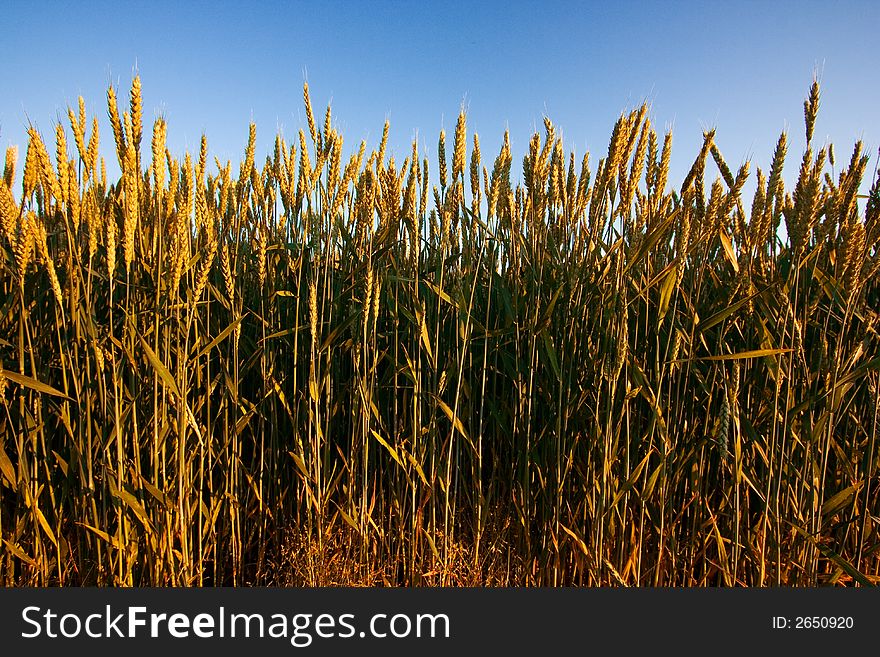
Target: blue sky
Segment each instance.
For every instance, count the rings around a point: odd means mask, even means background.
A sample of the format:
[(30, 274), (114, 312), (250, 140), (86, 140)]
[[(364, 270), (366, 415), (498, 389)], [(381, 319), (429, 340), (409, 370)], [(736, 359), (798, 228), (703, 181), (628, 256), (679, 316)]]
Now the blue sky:
[(28, 120), (51, 138), (53, 123), (82, 94), (90, 114), (100, 116), (103, 154), (113, 163), (112, 136), (106, 117), (106, 87), (112, 81), (126, 93), (136, 68), (143, 81), (145, 117), (150, 122), (160, 114), (168, 119), (168, 145), (176, 155), (197, 150), (201, 133), (207, 133), (211, 155), (239, 162), (251, 119), (258, 125), (258, 155), (270, 153), (278, 128), (290, 140), (305, 123), (301, 97), (303, 79), (308, 79), (317, 114), (331, 101), (335, 120), (352, 151), (363, 138), (376, 147), (386, 117), (391, 119), (391, 151), (402, 161), (415, 134), (434, 158), (440, 128), (452, 131), (461, 104), (468, 108), (469, 133), (479, 131), (484, 159), (491, 166), (506, 128), (511, 132), (516, 174), (531, 133), (547, 114), (563, 132), (567, 148), (579, 154), (590, 149), (594, 163), (604, 154), (612, 126), (619, 113), (648, 100), (655, 126), (674, 129), (671, 181), (680, 181), (697, 152), (704, 128), (716, 127), (718, 144), (732, 168), (748, 158), (766, 171), (780, 130), (789, 130), (788, 180), (795, 176), (804, 144), (802, 104), (815, 72), (822, 83), (822, 101), (815, 139), (834, 142), (839, 164), (848, 159), (855, 139), (863, 139), (871, 158), (867, 177), (872, 179), (880, 137), (880, 81), (873, 38), (880, 30), (880, 2), (867, 2), (499, 2), (223, 2), (27, 2), (0, 0), (5, 27), (0, 83), (0, 147), (18, 144), (23, 158)]

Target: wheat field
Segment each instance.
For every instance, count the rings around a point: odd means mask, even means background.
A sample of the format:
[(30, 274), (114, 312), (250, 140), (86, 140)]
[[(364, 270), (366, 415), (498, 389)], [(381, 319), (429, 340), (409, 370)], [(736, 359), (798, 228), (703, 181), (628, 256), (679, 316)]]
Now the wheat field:
[[(214, 160), (203, 137), (199, 154), (168, 152), (164, 119), (145, 129), (141, 81), (135, 77), (122, 111), (115, 87), (107, 91), (107, 110), (121, 178), (108, 181), (96, 117), (89, 119), (83, 99), (48, 136), (31, 127), (22, 164), (14, 147), (7, 150), (0, 194), (0, 580), (4, 585), (195, 586), (230, 585), (460, 585), (757, 586), (872, 585), (880, 581), (880, 452), (878, 448), (880, 178), (860, 197), (869, 159), (859, 142), (843, 160), (812, 138), (821, 94), (814, 82), (804, 103), (806, 150), (791, 164), (786, 133), (761, 166), (728, 167), (709, 130), (684, 181), (668, 180), (672, 136), (653, 129), (646, 105), (620, 116), (601, 158), (569, 154), (551, 120), (531, 139), (520, 170), (506, 134), (498, 156), (485, 161), (462, 112), (452, 135), (440, 133), (435, 154), (386, 152), (389, 124), (377, 148), (345, 148), (329, 109), (316, 117), (305, 85), (306, 124), (291, 144), (278, 134), (264, 162), (258, 161), (255, 125), (240, 165)], [(798, 168), (794, 188), (785, 186), (785, 166)], [(757, 191), (742, 198), (750, 179)]]

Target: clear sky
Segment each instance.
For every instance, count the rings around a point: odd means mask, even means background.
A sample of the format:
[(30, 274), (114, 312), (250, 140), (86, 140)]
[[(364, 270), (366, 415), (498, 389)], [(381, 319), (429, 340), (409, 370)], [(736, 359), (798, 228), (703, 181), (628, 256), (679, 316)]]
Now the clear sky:
[(880, 72), (876, 36), (880, 31), (880, 2), (751, 2), (674, 2), (517, 2), (224, 2), (40, 2), (0, 0), (4, 39), (0, 79), (0, 147), (18, 143), (22, 159), (30, 120), (51, 140), (53, 124), (82, 94), (90, 112), (100, 116), (103, 153), (113, 163), (112, 136), (106, 117), (106, 87), (111, 81), (121, 87), (124, 100), (136, 68), (143, 82), (146, 129), (160, 113), (168, 119), (168, 145), (176, 155), (197, 150), (201, 133), (207, 133), (211, 155), (239, 163), (246, 142), (249, 120), (258, 127), (258, 156), (269, 153), (279, 127), (290, 140), (305, 123), (301, 97), (303, 80), (308, 80), (316, 113), (322, 116), (328, 102), (350, 150), (365, 138), (375, 148), (386, 116), (391, 119), (391, 151), (402, 161), (415, 134), (434, 159), (440, 127), (452, 132), (462, 102), (469, 113), (469, 133), (480, 132), (483, 157), (491, 167), (505, 128), (510, 128), (516, 174), (529, 138), (546, 114), (562, 129), (567, 149), (592, 151), (594, 164), (606, 150), (611, 129), (618, 114), (648, 100), (655, 126), (675, 129), (671, 181), (680, 181), (697, 152), (704, 128), (717, 127), (717, 143), (732, 168), (748, 158), (766, 170), (780, 130), (790, 130), (787, 180), (796, 173), (804, 144), (802, 104), (815, 72), (823, 91), (815, 139), (834, 141), (838, 163), (848, 160), (854, 140), (863, 139), (871, 158), (867, 177), (872, 179), (880, 137)]

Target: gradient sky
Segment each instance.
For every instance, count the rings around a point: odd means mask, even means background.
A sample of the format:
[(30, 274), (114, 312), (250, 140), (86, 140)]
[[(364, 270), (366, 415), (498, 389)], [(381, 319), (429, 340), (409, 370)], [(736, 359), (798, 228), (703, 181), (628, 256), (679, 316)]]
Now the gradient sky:
[(699, 148), (703, 129), (717, 127), (716, 142), (732, 168), (748, 158), (766, 171), (780, 130), (789, 130), (788, 181), (796, 174), (804, 144), (803, 101), (815, 73), (823, 88), (815, 139), (834, 142), (839, 165), (848, 161), (854, 141), (862, 138), (871, 157), (866, 185), (873, 179), (880, 136), (880, 79), (875, 38), (880, 31), (880, 2), (545, 2), (233, 2), (27, 2), (0, 0), (5, 29), (0, 82), (0, 147), (18, 144), (22, 160), (29, 120), (50, 140), (54, 124), (82, 94), (90, 114), (101, 117), (102, 152), (113, 165), (112, 135), (106, 117), (106, 87), (111, 82), (121, 87), (124, 100), (135, 69), (142, 77), (146, 130), (160, 113), (168, 120), (168, 146), (176, 156), (197, 150), (201, 133), (207, 134), (211, 156), (240, 162), (251, 119), (258, 125), (258, 163), (271, 151), (278, 128), (290, 140), (305, 123), (301, 97), (303, 80), (308, 80), (316, 113), (321, 116), (328, 101), (350, 151), (364, 138), (375, 148), (386, 117), (391, 119), (390, 149), (402, 162), (415, 135), (434, 157), (440, 128), (452, 132), (460, 106), (467, 107), (469, 133), (479, 131), (484, 161), (490, 169), (506, 128), (510, 128), (516, 175), (530, 135), (547, 114), (562, 131), (568, 151), (591, 151), (593, 164), (606, 152), (611, 129), (619, 113), (648, 100), (653, 125), (674, 131), (671, 183), (680, 182)]

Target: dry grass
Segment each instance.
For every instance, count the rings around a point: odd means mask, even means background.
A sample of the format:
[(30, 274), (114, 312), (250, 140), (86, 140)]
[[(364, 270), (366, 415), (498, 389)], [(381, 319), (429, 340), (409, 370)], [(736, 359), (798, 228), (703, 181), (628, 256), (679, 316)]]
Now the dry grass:
[(165, 121), (155, 121), (151, 143), (144, 146), (141, 83), (136, 79), (121, 117), (113, 88), (108, 93), (110, 123), (122, 176), (112, 184), (98, 155), (97, 120), (89, 127), (84, 102), (57, 128), (54, 164), (40, 135), (31, 128), (20, 195), (12, 189), (18, 152), (8, 150), (0, 194), (0, 394), (0, 578), (5, 584), (192, 585), (232, 584), (499, 585), (799, 585), (871, 583), (880, 569), (877, 424), (880, 186), (861, 204), (857, 195), (868, 161), (858, 143), (848, 163), (835, 163), (831, 147), (813, 148), (819, 86), (805, 102), (807, 147), (793, 191), (782, 182), (789, 140), (783, 134), (749, 208), (741, 195), (750, 166), (731, 171), (710, 132), (678, 192), (667, 189), (671, 135), (656, 134), (643, 107), (619, 118), (603, 159), (568, 157), (551, 121), (531, 141), (517, 185), (508, 137), (494, 162), (482, 163), (475, 134), (469, 153), (466, 116), (457, 120), (449, 167), (440, 133), (439, 187), (429, 187), (428, 159), (416, 146), (401, 164), (386, 155), (388, 124), (377, 151), (354, 153), (346, 163), (329, 108), (319, 129), (305, 88), (308, 130), (292, 145), (277, 136), (271, 157), (257, 161), (255, 125), (236, 178), (231, 163), (209, 162), (207, 143), (181, 161), (165, 149)]

